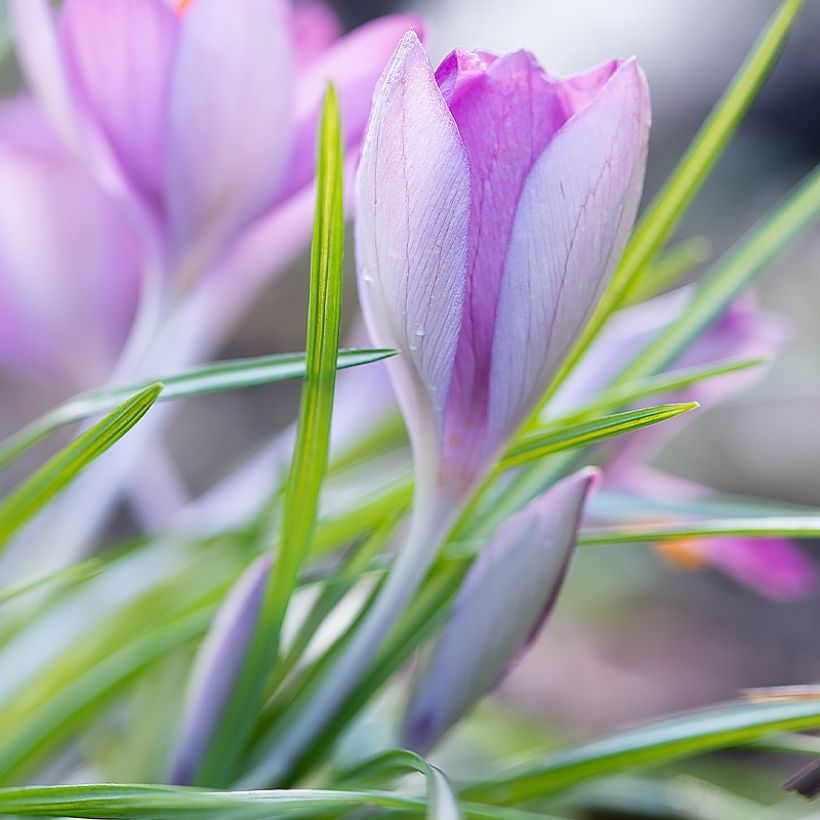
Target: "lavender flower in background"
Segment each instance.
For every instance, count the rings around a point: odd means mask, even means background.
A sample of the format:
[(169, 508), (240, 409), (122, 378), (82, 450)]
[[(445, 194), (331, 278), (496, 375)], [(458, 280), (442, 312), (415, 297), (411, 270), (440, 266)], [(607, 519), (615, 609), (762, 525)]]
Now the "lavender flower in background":
[[(12, 9), (22, 63), (31, 86), (66, 142), (78, 152), (94, 175), (123, 199), (156, 251), (165, 272), (187, 281), (204, 271), (257, 220), (265, 221), (312, 181), (319, 96), (326, 80), (331, 77), (339, 89), (350, 148), (355, 145), (365, 124), (373, 84), (402, 31), (419, 23), (412, 17), (385, 18), (337, 41), (339, 26), (326, 8), (315, 3), (292, 8), (286, 0), (245, 0), (240, 14), (234, 0), (139, 0), (67, 0), (56, 21), (44, 0), (12, 0)], [(309, 214), (300, 234), (305, 239), (310, 223)]]
[[(57, 13), (43, 0), (10, 0), (18, 54), (31, 89), (58, 134), (95, 181), (117, 201), (139, 237), (143, 264), (139, 308), (114, 366), (90, 387), (109, 377), (115, 384), (160, 377), (208, 358), (244, 312), (262, 284), (305, 245), (312, 226), (316, 133), (320, 100), (328, 79), (338, 88), (347, 154), (354, 163), (366, 124), (375, 83), (402, 32), (421, 23), (412, 15), (383, 18), (335, 40), (340, 28), (328, 8), (318, 3), (292, 5), (285, 0), (247, 0), (240, 11), (234, 0), (193, 0), (183, 3), (160, 0), (68, 0)], [(178, 503), (160, 505), (161, 516), (154, 518), (139, 486), (141, 466), (150, 475), (149, 455), (163, 474), (146, 479), (151, 486), (179, 487), (178, 502), (184, 504), (184, 485), (157, 440), (175, 411), (168, 405), (155, 412), (120, 448), (118, 459), (99, 463), (76, 483), (24, 551), (39, 566), (70, 561), (86, 552), (126, 484), (134, 485), (139, 515), (149, 527), (168, 521)], [(50, 546), (60, 540), (59, 558)]]
[(423, 754), (435, 745), (448, 728), (460, 720), (490, 689), (497, 686), (538, 635), (557, 598), (569, 565), (585, 500), (597, 476), (597, 470), (586, 469), (559, 482), (500, 527), (471, 568), (460, 590), (443, 633), (413, 691), (406, 714), (402, 744)]
[[(655, 548), (674, 565), (690, 570), (713, 565), (764, 596), (787, 601), (807, 595), (816, 585), (817, 573), (814, 565), (796, 545), (783, 538), (714, 537), (663, 542)], [(599, 391), (653, 338), (684, 312), (691, 296), (691, 288), (681, 288), (618, 313), (546, 409), (546, 419), (567, 412)], [(638, 432), (608, 444), (603, 489), (663, 503), (684, 502), (710, 498), (712, 489), (669, 475), (648, 465), (690, 420), (682, 418)], [(742, 359), (774, 359), (790, 340), (791, 332), (783, 317), (758, 308), (750, 295), (734, 303), (675, 363), (682, 368)], [(765, 374), (764, 366), (698, 383), (679, 394), (664, 398), (670, 401), (698, 401), (705, 409), (750, 386)], [(602, 520), (592, 512), (597, 524)]]

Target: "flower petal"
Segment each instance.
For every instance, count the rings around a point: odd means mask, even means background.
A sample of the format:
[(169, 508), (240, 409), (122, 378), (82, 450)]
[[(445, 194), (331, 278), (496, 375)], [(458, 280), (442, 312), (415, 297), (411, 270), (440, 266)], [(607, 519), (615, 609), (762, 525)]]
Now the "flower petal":
[(293, 14), (293, 33), (297, 58), (301, 66), (306, 66), (322, 55), (325, 50), (336, 40), (340, 37), (343, 31), (341, 22), (333, 9), (322, 0), (302, 0), (302, 2), (296, 2)]
[(598, 472), (587, 468), (563, 480), (502, 525), (472, 567), (459, 593), (446, 628), (422, 677), (411, 698), (404, 729), (404, 745), (421, 752), (428, 750), (508, 672), (513, 662), (536, 636), (555, 602), (569, 564), (584, 503)]
[(465, 281), (470, 193), (467, 158), (455, 124), (440, 93), (424, 49), (415, 33), (409, 31), (401, 42), (379, 88), (358, 174), (356, 234), (360, 293), (368, 329), (374, 344), (399, 348), (403, 355), (389, 364), (397, 396), (410, 429), (418, 477), (427, 484), (436, 472), (443, 400), (448, 390), (458, 336)]
[(233, 587), (222, 604), (197, 656), (188, 689), (180, 741), (175, 753), (170, 776), (170, 782), (185, 786), (193, 781), (211, 736), (232, 689), (256, 625), (271, 565), (270, 556), (262, 556), (250, 566)]
[(174, 251), (194, 267), (201, 266), (206, 258), (221, 250), (273, 197), (289, 153), (292, 133), (292, 91), (294, 84), (294, 63), (286, 9), (280, 0), (244, 0), (240, 10), (234, 0), (197, 0), (185, 14), (171, 89), (166, 175)]
[(130, 326), (136, 302), (140, 268), (140, 256), (136, 237), (118, 205), (97, 187), (81, 165), (71, 156), (30, 99), (5, 103), (0, 109), (0, 313), (0, 359), (9, 367), (32, 369), (67, 381), (71, 389), (85, 388), (106, 377)]
[(9, 10), (12, 27), (15, 37), (17, 54), (30, 88), (37, 95), (58, 133), (72, 147), (79, 147), (81, 139), (75, 101), (66, 73), (54, 16), (47, 0), (10, 0)]
[(296, 136), (286, 178), (278, 195), (278, 201), (283, 200), (310, 183), (315, 173), (318, 127), (323, 98), (328, 83), (332, 82), (337, 90), (346, 154), (357, 153), (369, 118), (375, 87), (402, 36), (410, 29), (422, 36), (423, 27), (420, 19), (411, 15), (397, 15), (378, 19), (357, 29), (336, 42), (322, 55), (315, 60), (299, 79)]
[(77, 97), (110, 145), (113, 154), (129, 182), (155, 209), (160, 210), (164, 185), (164, 162), (170, 80), (180, 28), (179, 19), (164, 0), (66, 0), (61, 20), (61, 37), (68, 71)]
[(605, 84), (592, 103), (566, 123), (539, 158), (526, 183), (515, 220), (498, 307), (493, 352), (487, 442), (503, 440), (510, 429), (518, 426), (544, 389), (590, 315), (619, 258), (635, 218), (642, 190), (650, 114), (648, 92), (644, 75), (633, 58), (622, 65)]

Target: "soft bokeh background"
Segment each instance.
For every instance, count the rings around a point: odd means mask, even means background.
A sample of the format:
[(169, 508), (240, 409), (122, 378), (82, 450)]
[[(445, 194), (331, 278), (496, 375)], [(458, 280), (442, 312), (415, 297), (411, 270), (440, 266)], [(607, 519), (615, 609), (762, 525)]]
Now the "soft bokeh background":
[[(767, 601), (713, 571), (690, 573), (667, 565), (646, 547), (610, 548), (579, 555), (557, 612), (541, 642), (502, 689), (503, 700), (587, 734), (649, 716), (733, 697), (740, 687), (820, 681), (820, 641), (816, 638), (820, 595), (790, 604)], [(392, 8), (416, 9), (430, 19), (430, 48), (435, 61), (455, 46), (503, 51), (525, 45), (551, 69), (567, 74), (616, 55), (637, 54), (647, 73), (653, 93), (654, 119), (647, 193), (657, 190), (777, 5), (771, 0), (572, 0), (420, 0), (416, 3), (334, 0), (348, 26)], [(758, 284), (760, 304), (788, 315), (795, 325), (794, 341), (763, 382), (746, 394), (701, 416), (661, 457), (665, 468), (731, 492), (820, 505), (820, 229), (781, 258)], [(769, 84), (681, 228), (679, 236), (705, 235), (718, 255), (772, 206), (820, 157), (820, 5), (809, 3)], [(210, 486), (263, 437), (292, 417), (299, 394), (294, 387), (278, 387), (198, 400), (188, 406), (169, 437), (193, 491)], [(302, 348), (307, 274), (306, 255), (270, 288), (222, 355), (241, 356)], [(19, 426), (39, 399), (30, 387), (9, 381), (0, 383), (4, 408), (0, 436)], [(347, 322), (355, 315), (355, 289), (350, 265)], [(6, 67), (4, 87), (14, 87), (14, 70)]]

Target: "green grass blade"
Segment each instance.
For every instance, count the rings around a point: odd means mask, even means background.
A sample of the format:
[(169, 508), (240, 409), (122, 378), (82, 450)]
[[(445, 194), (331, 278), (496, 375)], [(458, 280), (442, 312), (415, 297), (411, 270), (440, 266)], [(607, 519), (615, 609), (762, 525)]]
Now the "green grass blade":
[(659, 766), (671, 761), (697, 755), (714, 750), (745, 745), (772, 733), (820, 728), (820, 700), (783, 703), (750, 704), (743, 702), (717, 708), (704, 710), (661, 721), (555, 754), (535, 763), (522, 765), (501, 775), (496, 779), (473, 785), (460, 792), (463, 799), (502, 803), (509, 805), (547, 796), (598, 777), (629, 771), (639, 767)]
[(700, 189), (768, 76), (802, 5), (802, 0), (786, 0), (772, 19), (734, 79), (705, 122), (671, 176), (643, 215), (625, 250), (612, 282), (584, 331), (554, 380), (548, 397), (572, 370), (615, 309), (624, 303), (644, 270), (655, 258), (678, 224), (686, 209)]
[(62, 568), (36, 578), (0, 588), (0, 605), (46, 587), (58, 588), (79, 585), (96, 576), (101, 570), (103, 563), (96, 559), (92, 559), (81, 563)]
[(660, 395), (674, 393), (710, 379), (761, 366), (769, 362), (765, 358), (732, 361), (699, 367), (681, 368), (654, 376), (650, 376), (623, 384), (620, 383), (607, 388), (598, 393), (588, 402), (580, 405), (568, 413), (552, 418), (545, 418), (545, 422), (564, 425), (583, 420), (609, 409), (626, 406), (655, 395)]
[(623, 304), (634, 304), (656, 296), (677, 284), (679, 280), (710, 259), (712, 250), (711, 245), (705, 237), (696, 236), (680, 242), (659, 258), (651, 267), (645, 276), (640, 278), (624, 300)]
[(320, 490), (327, 470), (335, 381), (341, 307), (344, 239), (343, 180), (343, 159), (340, 122), (335, 92), (331, 87), (326, 96), (321, 127), (317, 179), (317, 200), (311, 261), (311, 274), (306, 353), (306, 372), (293, 458), (284, 497), (281, 536), (278, 550), (256, 629), (250, 644), (246, 660), (197, 776), (199, 783), (226, 785), (231, 781), (260, 711), (267, 680), (279, 654), (280, 634), (286, 611), (315, 528)]
[(699, 336), (728, 306), (774, 259), (787, 246), (820, 216), (820, 167), (817, 167), (770, 215), (735, 246), (697, 287), (695, 294), (684, 315), (667, 327), (631, 364), (618, 378), (621, 383), (644, 377), (659, 371), (675, 360), (690, 342)]
[(670, 419), (699, 407), (697, 402), (663, 405), (614, 414), (590, 421), (583, 421), (563, 427), (552, 425), (544, 429), (524, 436), (508, 450), (501, 462), (500, 469), (506, 469), (521, 465), (554, 453), (585, 446)]
[(727, 536), (756, 538), (773, 537), (800, 539), (820, 539), (820, 515), (814, 516), (793, 516), (753, 518), (747, 517), (676, 523), (661, 526), (653, 525), (642, 526), (636, 525), (614, 528), (589, 529), (582, 531), (579, 537), (579, 545), (592, 546), (677, 540), (686, 540), (694, 538)]
[(156, 401), (162, 389), (162, 384), (152, 384), (123, 404), (50, 460), (0, 503), (0, 551), (8, 542), (10, 537), (54, 497), (62, 491), (93, 461), (101, 455), (135, 426)]
[[(164, 388), (158, 400), (162, 402), (242, 389), (283, 381), (303, 378), (305, 374), (305, 355), (300, 352), (222, 361), (209, 364), (161, 378)], [(0, 470), (5, 466), (58, 428), (114, 409), (128, 397), (150, 385), (149, 381), (125, 387), (83, 394), (66, 401), (0, 444)], [(377, 349), (339, 350), (337, 368), (344, 369), (378, 361), (394, 355), (396, 351)]]
[(458, 820), (463, 816), (459, 807), (459, 802), (445, 774), (438, 768), (430, 764), (420, 755), (408, 750), (391, 750), (367, 761), (345, 777), (345, 781), (365, 782), (374, 777), (395, 777), (409, 772), (416, 772), (424, 776), (427, 784), (429, 820)]
[(325, 812), (349, 812), (354, 809), (401, 810), (418, 812), (423, 805), (420, 800), (376, 791), (291, 790), (238, 792), (214, 791), (159, 785), (98, 785), (31, 787), (0, 789), (0, 812), (11, 815), (110, 819), (115, 820), (155, 820), (159, 818), (191, 818), (259, 820), (292, 815), (324, 816)]

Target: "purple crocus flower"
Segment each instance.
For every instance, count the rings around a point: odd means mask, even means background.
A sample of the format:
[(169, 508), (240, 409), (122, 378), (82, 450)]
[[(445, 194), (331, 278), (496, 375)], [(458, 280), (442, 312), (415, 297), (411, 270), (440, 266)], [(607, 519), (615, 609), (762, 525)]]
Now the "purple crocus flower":
[(498, 57), (485, 53), (452, 52), (434, 74), (417, 36), (409, 32), (401, 43), (379, 87), (359, 173), (357, 234), (361, 296), (373, 342), (399, 348), (403, 354), (390, 368), (414, 446), (419, 489), (461, 499), (474, 487), (530, 412), (578, 334), (607, 283), (632, 226), (642, 189), (650, 113), (646, 81), (635, 59), (612, 62), (568, 79), (547, 74), (529, 53), (521, 51)]
[(98, 187), (60, 141), (31, 99), (21, 98), (0, 103), (0, 366), (23, 376), (38, 375), (54, 394), (76, 390), (105, 379), (119, 352), (135, 309), (142, 258), (138, 238), (116, 202)]
[[(154, 0), (66, 0), (56, 20), (46, 0), (12, 0), (11, 7), (21, 61), (30, 84), (60, 133), (107, 188), (123, 199), (147, 240), (151, 241), (162, 267), (184, 280), (204, 272), (254, 224), (273, 216), (312, 182), (318, 106), (326, 80), (332, 79), (338, 86), (349, 148), (354, 148), (364, 128), (372, 87), (402, 32), (419, 21), (409, 16), (387, 17), (338, 40), (338, 25), (326, 8), (315, 3), (291, 5), (287, 0)], [(306, 237), (311, 215), (305, 213), (299, 236)]]
[(537, 636), (554, 604), (563, 582), (575, 544), (584, 503), (598, 473), (594, 469), (585, 469), (561, 481), (502, 525), (472, 566), (454, 604), (448, 623), (411, 697), (406, 716), (402, 744), (423, 754), (437, 743), (441, 736), (477, 703), (489, 690), (498, 685)]
[(545, 72), (530, 53), (520, 51), (503, 56), (454, 50), (435, 73), (417, 36), (409, 31), (402, 39), (379, 85), (358, 171), (356, 237), (360, 291), (366, 323), (375, 344), (398, 348), (402, 354), (388, 364), (412, 443), (416, 476), (416, 498), (407, 541), (368, 612), (304, 714), (280, 735), (269, 767), (252, 772), (242, 785), (273, 781), (286, 772), (351, 689), (424, 577), (447, 531), (537, 402), (595, 306), (620, 255), (635, 218), (643, 182), (650, 116), (647, 84), (636, 60), (612, 61), (581, 75), (563, 79)]

